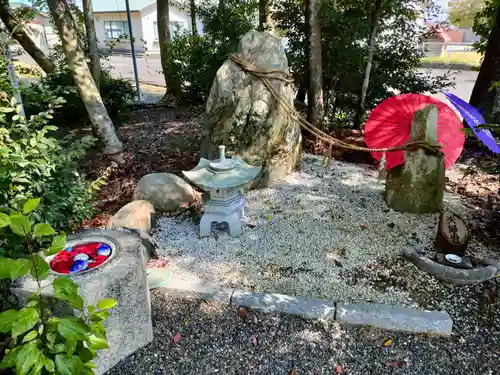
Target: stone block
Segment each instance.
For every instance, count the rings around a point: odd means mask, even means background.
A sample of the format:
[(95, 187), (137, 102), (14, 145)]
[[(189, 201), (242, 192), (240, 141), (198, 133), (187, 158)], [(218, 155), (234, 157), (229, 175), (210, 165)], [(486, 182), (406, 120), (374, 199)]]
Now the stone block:
[(203, 299), (216, 301), (222, 303), (229, 304), (233, 293), (233, 289), (221, 287), (211, 284), (205, 284), (186, 280), (178, 279), (174, 272), (168, 282), (168, 283), (159, 288), (167, 292), (177, 292), (189, 294), (193, 293), (199, 295)]
[(334, 319), (335, 315), (335, 302), (326, 300), (320, 300), (301, 297), (294, 297), (280, 294), (268, 293), (254, 293), (235, 290), (231, 299), (231, 304), (235, 307), (245, 307), (252, 310), (257, 310), (265, 312), (270, 312), (288, 314), (294, 315), (309, 319), (324, 319), (322, 320)]
[(354, 325), (368, 325), (383, 329), (444, 335), (450, 335), (453, 327), (453, 322), (448, 313), (439, 311), (427, 311), (397, 306), (381, 304), (360, 303), (344, 304), (337, 304), (336, 318), (339, 322)]
[(135, 200), (122, 207), (116, 214), (112, 216), (107, 225), (108, 229), (126, 228), (139, 230), (151, 234), (156, 224), (156, 219), (155, 210), (152, 204), (145, 200)]
[[(100, 299), (109, 298), (117, 299), (117, 306), (110, 310), (110, 315), (104, 324), (107, 330), (109, 349), (98, 352), (98, 356), (95, 360), (96, 367), (95, 374), (99, 375), (103, 374), (123, 359), (149, 343), (153, 340), (153, 335), (150, 297), (146, 274), (143, 265), (143, 251), (140, 250), (141, 244), (140, 238), (129, 233), (121, 231), (103, 230), (86, 230), (78, 233), (68, 238), (68, 246), (73, 246), (79, 243), (90, 242), (104, 242), (116, 247), (116, 253), (105, 265), (93, 271), (79, 275), (70, 275), (79, 288), (79, 292), (86, 303), (95, 305)], [(57, 312), (67, 314), (73, 312), (69, 306), (54, 299), (52, 286), (50, 285), (56, 276), (51, 274), (48, 279), (43, 281), (43, 294), (52, 304), (56, 303)], [(25, 299), (38, 288), (36, 284), (32, 279), (22, 279), (12, 289), (13, 293), (21, 299)]]

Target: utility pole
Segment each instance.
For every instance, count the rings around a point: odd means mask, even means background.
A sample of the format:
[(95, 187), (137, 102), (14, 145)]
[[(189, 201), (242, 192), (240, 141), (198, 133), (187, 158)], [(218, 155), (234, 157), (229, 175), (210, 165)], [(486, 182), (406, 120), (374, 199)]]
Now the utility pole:
[(125, 0), (127, 16), (128, 25), (129, 29), (129, 34), (131, 46), (131, 50), (133, 63), (134, 73), (136, 86), (137, 96), (138, 101), (142, 101), (142, 98), (140, 88), (138, 72), (134, 41), (135, 42), (133, 35), (131, 15), (130, 9), (129, 0)]

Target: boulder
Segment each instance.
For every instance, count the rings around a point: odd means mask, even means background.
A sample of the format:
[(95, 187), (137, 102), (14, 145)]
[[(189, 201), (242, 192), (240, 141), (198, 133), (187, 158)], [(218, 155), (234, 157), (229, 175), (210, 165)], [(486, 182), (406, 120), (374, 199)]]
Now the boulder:
[(175, 212), (180, 208), (187, 205), (195, 199), (195, 191), (190, 185), (178, 176), (168, 173), (153, 173), (143, 176), (138, 183), (134, 195), (134, 199), (139, 200), (145, 200), (150, 202), (156, 211), (161, 212)]
[(135, 200), (122, 207), (109, 221), (107, 227), (110, 229), (127, 228), (140, 230), (150, 234), (153, 228), (154, 230), (155, 222), (155, 210), (153, 206), (149, 201), (143, 200)]
[[(201, 156), (210, 159), (217, 159), (219, 151), (218, 146), (225, 145), (229, 155), (236, 154), (240, 156), (248, 163), (255, 166), (263, 165), (263, 173), (257, 184), (262, 187), (280, 179), (295, 169), (300, 160), (301, 148), (301, 133), (299, 123), (288, 114), (283, 106), (272, 95), (261, 80), (242, 70), (238, 65), (228, 58), (219, 69), (213, 83), (207, 103), (202, 145)], [(239, 44), (238, 53), (246, 60), (251, 61), (260, 71), (278, 70), (289, 75), (288, 63), (281, 39), (266, 33), (251, 31), (243, 36)], [(270, 83), (276, 92), (290, 107), (294, 108), (294, 91), (291, 83), (271, 78)]]

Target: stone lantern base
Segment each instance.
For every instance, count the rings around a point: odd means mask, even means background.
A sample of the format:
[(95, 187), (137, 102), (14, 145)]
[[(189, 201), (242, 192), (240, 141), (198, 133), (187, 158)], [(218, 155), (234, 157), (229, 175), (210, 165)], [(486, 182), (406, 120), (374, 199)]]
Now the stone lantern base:
[(243, 217), (244, 205), (245, 200), (244, 195), (238, 192), (233, 192), (234, 189), (230, 189), (229, 196), (222, 198), (216, 198), (225, 195), (218, 192), (211, 192), (210, 197), (204, 204), (204, 213), (200, 222), (200, 237), (203, 238), (211, 235), (212, 223), (228, 223), (229, 232), (232, 237), (239, 237), (242, 233), (242, 225), (241, 221)]

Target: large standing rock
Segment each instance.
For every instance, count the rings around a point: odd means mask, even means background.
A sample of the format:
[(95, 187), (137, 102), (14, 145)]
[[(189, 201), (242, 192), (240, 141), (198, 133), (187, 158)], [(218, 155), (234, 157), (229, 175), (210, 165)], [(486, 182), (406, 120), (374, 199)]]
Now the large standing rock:
[[(237, 154), (250, 164), (263, 166), (262, 176), (258, 184), (264, 186), (283, 177), (294, 169), (300, 160), (301, 146), (301, 134), (298, 122), (292, 119), (264, 85), (261, 80), (245, 72), (235, 63), (228, 59), (219, 69), (212, 86), (206, 109), (207, 119), (203, 133), (201, 156), (210, 159), (216, 159), (219, 153), (218, 145), (226, 145), (229, 154)], [(280, 39), (265, 33), (250, 31), (241, 39), (238, 51), (244, 59), (253, 62), (258, 69), (263, 71), (278, 70), (288, 74), (289, 70), (286, 55)], [(275, 91), (293, 108), (294, 95), (292, 84), (277, 80), (271, 79), (271, 84)]]
[(161, 212), (173, 212), (195, 200), (195, 191), (190, 185), (178, 176), (168, 173), (152, 173), (142, 177), (139, 181), (134, 194), (134, 199), (139, 200), (146, 200), (152, 203), (156, 211)]

